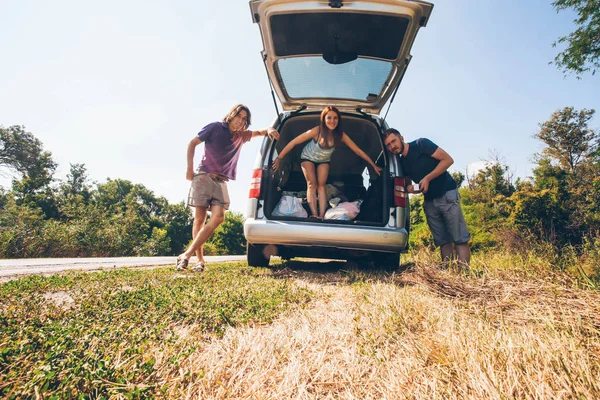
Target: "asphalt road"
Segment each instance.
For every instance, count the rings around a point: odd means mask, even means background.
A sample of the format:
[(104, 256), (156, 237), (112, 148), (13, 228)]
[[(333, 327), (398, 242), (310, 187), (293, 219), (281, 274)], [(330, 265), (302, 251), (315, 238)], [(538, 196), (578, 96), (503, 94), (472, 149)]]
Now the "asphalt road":
[[(133, 267), (146, 267), (172, 265), (174, 268), (176, 264), (176, 256), (170, 256), (168, 257), (130, 257), (108, 258), (56, 258), (34, 259), (8, 259), (0, 260), (0, 278), (14, 278), (22, 275), (37, 274), (51, 274), (69, 270), (82, 270), (86, 271), (103, 270), (114, 268)], [(209, 256), (205, 257), (207, 263), (226, 261), (243, 261), (247, 259), (245, 255), (238, 256)], [(193, 257), (192, 262), (196, 259)]]

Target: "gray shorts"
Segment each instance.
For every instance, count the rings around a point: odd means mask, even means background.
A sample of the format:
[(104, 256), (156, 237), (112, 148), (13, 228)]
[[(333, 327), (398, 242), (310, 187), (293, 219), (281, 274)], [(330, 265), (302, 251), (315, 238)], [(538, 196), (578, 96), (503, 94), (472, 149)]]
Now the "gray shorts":
[(206, 208), (210, 210), (212, 205), (217, 205), (222, 206), (225, 210), (229, 210), (230, 200), (226, 181), (212, 176), (209, 173), (201, 172), (194, 175), (191, 184), (188, 196), (188, 206), (193, 206)]
[(469, 232), (461, 209), (458, 188), (447, 192), (440, 198), (425, 201), (423, 206), (427, 222), (433, 236), (435, 245), (439, 247), (448, 243), (461, 244), (467, 243), (470, 238)]

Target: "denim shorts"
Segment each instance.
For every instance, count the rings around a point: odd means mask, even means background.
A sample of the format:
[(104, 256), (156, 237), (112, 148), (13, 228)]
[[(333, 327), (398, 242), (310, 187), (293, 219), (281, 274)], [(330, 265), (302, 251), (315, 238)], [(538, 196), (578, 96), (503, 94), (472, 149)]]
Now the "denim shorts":
[(463, 244), (468, 242), (470, 238), (469, 232), (465, 222), (460, 203), (460, 197), (457, 188), (446, 192), (443, 196), (432, 200), (425, 201), (423, 206), (428, 225), (433, 235), (435, 245), (439, 247), (449, 243), (459, 244)]
[(190, 188), (188, 196), (188, 206), (193, 206), (206, 208), (210, 210), (212, 205), (217, 205), (222, 206), (225, 210), (229, 210), (230, 200), (226, 181), (210, 175), (209, 173), (201, 172), (194, 175)]

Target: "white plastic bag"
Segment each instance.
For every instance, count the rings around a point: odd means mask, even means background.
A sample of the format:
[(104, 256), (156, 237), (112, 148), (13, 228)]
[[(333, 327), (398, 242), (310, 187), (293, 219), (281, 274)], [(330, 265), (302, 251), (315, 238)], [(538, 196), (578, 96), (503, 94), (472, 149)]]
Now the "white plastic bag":
[(360, 207), (361, 201), (356, 201), (352, 202), (346, 202), (340, 203), (334, 208), (327, 210), (324, 217), (325, 219), (338, 220), (353, 220), (360, 211)]
[(308, 215), (306, 211), (302, 206), (302, 199), (293, 196), (283, 195), (276, 206), (271, 215), (280, 216), (293, 217), (306, 218)]

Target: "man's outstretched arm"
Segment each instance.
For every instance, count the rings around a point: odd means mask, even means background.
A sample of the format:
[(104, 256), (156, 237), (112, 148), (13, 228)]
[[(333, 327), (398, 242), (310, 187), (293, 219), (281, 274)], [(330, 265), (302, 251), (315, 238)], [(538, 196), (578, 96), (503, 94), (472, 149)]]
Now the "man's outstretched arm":
[(279, 135), (278, 131), (271, 127), (268, 128), (256, 131), (252, 131), (252, 138), (260, 136), (264, 136), (267, 135), (271, 138), (277, 140), (279, 140), (280, 135)]

